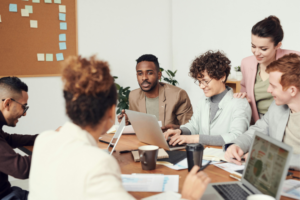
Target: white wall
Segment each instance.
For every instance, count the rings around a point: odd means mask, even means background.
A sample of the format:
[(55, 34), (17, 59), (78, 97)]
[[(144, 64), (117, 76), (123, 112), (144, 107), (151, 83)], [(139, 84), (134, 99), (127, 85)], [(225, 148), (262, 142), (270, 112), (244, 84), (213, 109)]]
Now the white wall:
[(186, 89), (194, 105), (200, 97), (204, 96), (199, 87), (193, 84), (193, 80), (187, 76), (191, 62), (198, 56), (208, 50), (223, 50), (232, 62), (232, 66), (238, 66), (243, 58), (251, 55), (251, 30), (253, 25), (259, 21), (270, 15), (276, 15), (281, 21), (282, 26), (284, 30), (284, 38), (282, 48), (296, 50), (300, 51), (300, 14), (299, 10), (300, 6), (300, 0), (294, 0), (287, 1), (277, 0), (242, 0), (214, 0), (210, 1), (204, 0), (174, 0), (172, 3), (172, 29), (173, 43), (173, 68), (180, 71), (177, 77), (182, 88)]
[[(150, 1), (142, 0), (116, 0), (112, 1), (106, 0), (78, 0), (78, 34), (79, 54), (86, 56), (97, 54), (98, 58), (104, 59), (110, 63), (112, 75), (120, 77), (117, 81), (120, 85), (129, 86), (133, 89), (138, 88), (135, 72), (136, 59), (143, 54), (150, 53), (158, 57), (161, 67), (167, 69), (171, 68), (172, 63), (171, 54), (171, 0), (154, 0)], [(29, 110), (26, 117), (22, 117), (15, 128), (5, 126), (3, 130), (10, 133), (31, 134), (39, 133), (45, 130), (55, 129), (59, 126), (64, 124), (68, 119), (65, 113), (64, 102), (62, 94), (62, 83), (59, 77), (43, 77), (39, 78), (22, 78), (23, 81), (29, 85)]]

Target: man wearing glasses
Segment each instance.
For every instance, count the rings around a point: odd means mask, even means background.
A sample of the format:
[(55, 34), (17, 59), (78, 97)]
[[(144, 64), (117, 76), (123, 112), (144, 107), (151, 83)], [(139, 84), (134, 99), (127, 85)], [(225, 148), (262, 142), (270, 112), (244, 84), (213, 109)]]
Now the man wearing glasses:
[(29, 176), (31, 157), (29, 156), (22, 156), (16, 153), (13, 149), (22, 146), (33, 145), (35, 139), (38, 135), (25, 135), (11, 134), (5, 133), (2, 129), (4, 125), (8, 126), (15, 127), (18, 122), (19, 118), (26, 115), (27, 110), (29, 108), (27, 104), (28, 98), (28, 88), (26, 84), (22, 82), (19, 78), (15, 77), (4, 77), (0, 79), (0, 99), (1, 97), (0, 106), (0, 156), (0, 200), (9, 200), (13, 199), (20, 200), (26, 200), (28, 195), (28, 191), (23, 190), (18, 187), (11, 187), (11, 186), (8, 180), (8, 175), (12, 176), (19, 179), (27, 179)]
[(173, 145), (187, 143), (201, 143), (205, 145), (221, 146), (235, 139), (242, 134), (248, 129), (251, 117), (251, 109), (247, 99), (239, 99), (233, 98), (233, 89), (225, 85), (231, 67), (230, 65), (231, 61), (222, 53), (209, 51), (194, 60), (190, 68), (190, 76), (195, 79), (195, 83), (202, 89), (205, 95), (205, 98), (200, 99), (197, 103), (196, 109), (190, 121), (179, 128), (181, 129), (170, 129), (164, 133), (165, 138), (172, 136), (168, 144)]

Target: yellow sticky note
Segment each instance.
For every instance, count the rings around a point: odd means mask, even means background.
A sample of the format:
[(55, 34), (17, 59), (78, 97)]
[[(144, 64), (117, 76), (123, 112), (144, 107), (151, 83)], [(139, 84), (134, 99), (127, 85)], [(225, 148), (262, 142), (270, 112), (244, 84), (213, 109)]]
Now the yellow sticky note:
[(59, 5), (59, 12), (64, 13), (66, 13), (66, 6), (64, 5)]
[(21, 9), (21, 16), (24, 17), (29, 17), (29, 13), (27, 9)]
[(40, 61), (45, 61), (45, 57), (44, 53), (38, 53), (37, 56), (37, 60)]
[(38, 28), (38, 21), (36, 20), (30, 20), (30, 27), (33, 28)]

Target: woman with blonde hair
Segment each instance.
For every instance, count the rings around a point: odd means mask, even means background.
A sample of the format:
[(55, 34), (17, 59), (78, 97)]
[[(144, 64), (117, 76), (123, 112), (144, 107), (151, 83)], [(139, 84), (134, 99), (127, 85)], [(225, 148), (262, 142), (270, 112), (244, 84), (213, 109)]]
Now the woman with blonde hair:
[[(73, 56), (66, 60), (62, 74), (62, 78), (64, 85), (63, 91), (66, 104), (66, 110), (71, 122), (66, 122), (59, 132), (51, 131), (47, 131), (39, 135), (35, 142), (31, 167), (29, 183), (30, 188), (29, 199), (34, 200), (65, 200), (70, 199), (74, 200), (103, 199), (116, 199), (129, 200), (134, 199), (122, 186), (120, 169), (115, 158), (109, 155), (97, 146), (98, 138), (108, 130), (115, 123), (115, 111), (117, 99), (117, 94), (113, 78), (110, 74), (108, 63), (97, 60), (93, 57), (87, 59)], [(202, 195), (206, 187), (210, 180), (203, 172), (197, 173), (199, 167), (194, 167), (190, 174), (188, 175), (183, 187), (182, 194), (182, 198), (189, 199), (199, 199)]]

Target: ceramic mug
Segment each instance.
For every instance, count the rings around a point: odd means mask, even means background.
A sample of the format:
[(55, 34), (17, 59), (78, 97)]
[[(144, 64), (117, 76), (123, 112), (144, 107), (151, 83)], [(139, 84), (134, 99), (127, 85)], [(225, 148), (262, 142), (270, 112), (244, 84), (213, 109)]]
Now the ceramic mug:
[(142, 146), (138, 148), (140, 159), (140, 160), (142, 167), (143, 170), (152, 170), (156, 168), (156, 164), (158, 153), (158, 151), (159, 147), (154, 145), (145, 145), (147, 146)]

